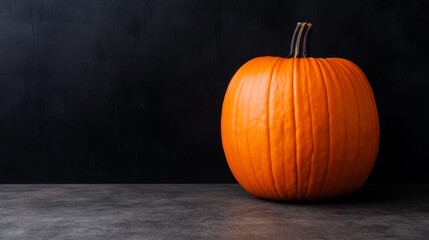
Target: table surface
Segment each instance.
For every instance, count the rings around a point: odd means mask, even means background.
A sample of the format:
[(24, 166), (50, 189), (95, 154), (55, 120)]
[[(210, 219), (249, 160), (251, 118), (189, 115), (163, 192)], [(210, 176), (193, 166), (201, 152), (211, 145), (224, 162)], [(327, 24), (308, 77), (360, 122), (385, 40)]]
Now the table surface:
[(367, 185), (351, 198), (331, 202), (315, 203), (282, 203), (263, 200), (253, 197), (236, 184), (92, 184), (68, 185), (59, 184), (44, 185), (0, 185), (0, 239), (163, 239), (429, 239), (429, 185)]

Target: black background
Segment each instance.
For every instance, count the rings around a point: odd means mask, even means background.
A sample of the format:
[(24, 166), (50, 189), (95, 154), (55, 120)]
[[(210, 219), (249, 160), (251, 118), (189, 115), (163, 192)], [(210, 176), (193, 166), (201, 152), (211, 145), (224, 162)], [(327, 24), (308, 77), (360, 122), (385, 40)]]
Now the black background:
[(48, 1), (32, 0), (12, 1), (0, 0), (0, 183), (112, 183), (135, 182), (139, 183), (164, 182), (234, 182), (223, 155), (220, 137), (220, 119), (223, 96), (231, 77), (240, 66), (252, 58), (265, 55), (287, 56), (290, 38), (297, 21), (313, 22), (314, 28), (310, 42), (311, 54), (316, 57), (342, 57), (353, 61), (363, 69), (372, 85), (379, 109), (381, 132), (380, 152), (370, 182), (428, 182), (429, 114), (428, 44), (429, 2), (425, 0), (415, 1), (380, 1), (364, 0), (354, 1), (212, 0), (180, 0), (130, 1), (114, 0)]

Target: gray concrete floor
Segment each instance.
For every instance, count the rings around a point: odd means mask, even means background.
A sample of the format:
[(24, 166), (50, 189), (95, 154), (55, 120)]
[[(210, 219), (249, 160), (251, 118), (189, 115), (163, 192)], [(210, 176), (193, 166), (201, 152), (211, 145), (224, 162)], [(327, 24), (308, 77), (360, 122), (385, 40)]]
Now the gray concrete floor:
[(154, 239), (429, 239), (429, 185), (367, 185), (357, 194), (350, 198), (332, 202), (304, 204), (271, 202), (252, 197), (235, 184), (207, 184), (95, 185), (0, 185), (0, 239)]

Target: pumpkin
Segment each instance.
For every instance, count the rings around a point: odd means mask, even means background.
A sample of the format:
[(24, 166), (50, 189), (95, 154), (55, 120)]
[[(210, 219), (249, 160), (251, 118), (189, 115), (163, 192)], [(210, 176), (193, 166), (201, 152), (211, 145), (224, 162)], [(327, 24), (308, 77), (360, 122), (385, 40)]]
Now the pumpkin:
[(364, 184), (373, 168), (378, 151), (379, 141), (379, 124), (376, 104), (371, 87), (365, 75), (359, 67), (350, 61), (342, 58), (313, 58), (307, 56), (306, 45), (312, 24), (299, 22), (293, 35), (290, 56), (285, 58), (268, 56), (254, 58), (240, 67), (229, 83), (222, 106), (221, 129), (222, 144), (229, 168), (240, 185), (251, 194), (264, 199), (292, 201), (304, 201), (325, 199), (346, 196), (356, 191)]

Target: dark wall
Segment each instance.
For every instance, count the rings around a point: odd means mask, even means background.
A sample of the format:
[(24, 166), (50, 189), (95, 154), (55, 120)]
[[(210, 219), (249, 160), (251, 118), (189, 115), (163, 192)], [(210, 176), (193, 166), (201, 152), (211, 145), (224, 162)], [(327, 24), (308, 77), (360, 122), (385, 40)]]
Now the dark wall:
[(318, 57), (343, 57), (353, 61), (363, 69), (373, 87), (379, 109), (381, 128), (381, 142), (378, 160), (370, 181), (375, 182), (429, 182), (427, 171), (429, 164), (429, 93), (429, 53), (427, 27), (429, 23), (429, 2), (425, 0), (415, 1), (378, 1), (366, 0), (354, 1), (214, 0), (174, 0), (130, 1), (112, 0), (50, 1), (30, 0), (14, 1), (0, 0), (0, 183), (88, 182), (234, 182), (225, 160), (220, 139), (220, 118), (222, 101), (229, 80), (238, 67), (251, 58), (263, 55), (285, 56), (289, 50), (289, 40), (297, 21), (311, 21), (314, 26), (310, 47), (312, 55)]

